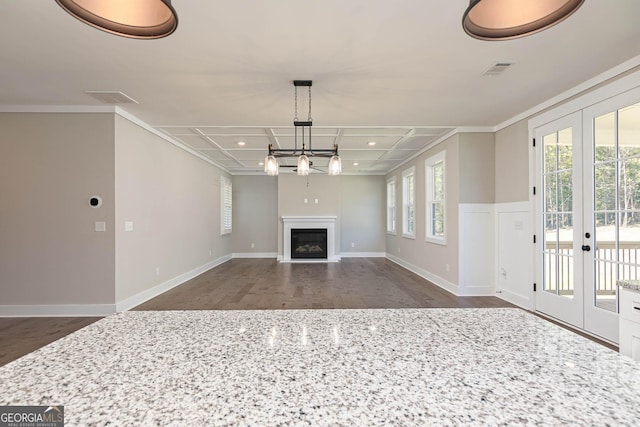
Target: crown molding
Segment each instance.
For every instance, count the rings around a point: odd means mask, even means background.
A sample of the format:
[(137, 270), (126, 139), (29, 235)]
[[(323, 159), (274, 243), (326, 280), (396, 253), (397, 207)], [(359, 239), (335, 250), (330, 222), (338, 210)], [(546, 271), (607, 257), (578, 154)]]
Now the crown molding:
[(118, 107), (112, 106), (61, 105), (9, 105), (7, 106), (0, 106), (0, 113), (115, 113)]
[(121, 108), (116, 106), (115, 109), (115, 114), (137, 125), (151, 133), (157, 136), (183, 150), (220, 169), (230, 175), (232, 175), (230, 171), (212, 160), (189, 147), (152, 127), (152, 126)]
[(557, 105), (598, 85), (636, 68), (640, 66), (640, 54), (590, 79), (550, 99), (527, 110), (499, 124), (494, 127), (494, 132), (501, 130), (517, 122), (530, 117), (542, 111)]

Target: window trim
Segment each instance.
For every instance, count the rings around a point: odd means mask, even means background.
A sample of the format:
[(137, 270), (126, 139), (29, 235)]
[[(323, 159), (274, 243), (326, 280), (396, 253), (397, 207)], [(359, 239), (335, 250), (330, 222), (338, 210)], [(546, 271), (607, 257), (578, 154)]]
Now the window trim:
[[(232, 180), (225, 176), (221, 176), (220, 179), (220, 235), (227, 235), (232, 233), (233, 225), (233, 195)], [(225, 227), (225, 221), (226, 217), (227, 207), (229, 208), (229, 227)], [(227, 198), (226, 196), (227, 188), (230, 194), (228, 198), (229, 203), (227, 203)]]
[[(443, 150), (425, 160), (425, 241), (446, 246), (447, 240), (447, 226), (446, 215), (447, 211), (446, 202), (446, 180), (446, 150)], [(437, 163), (442, 163), (443, 173), (443, 197), (442, 201), (443, 207), (442, 219), (443, 225), (443, 236), (432, 235), (431, 226), (433, 219), (431, 205), (434, 201), (433, 188), (433, 168)]]
[[(410, 167), (402, 172), (402, 236), (406, 238), (415, 239), (416, 237), (416, 213), (415, 209), (416, 205), (416, 191), (415, 166)], [(412, 199), (413, 217), (413, 232), (408, 232), (408, 218), (406, 209), (409, 205), (408, 202), (407, 179), (410, 175), (412, 177), (413, 185)]]
[[(396, 177), (394, 176), (387, 180), (386, 193), (386, 230), (387, 234), (396, 235), (397, 233), (397, 215), (396, 192)], [(389, 215), (390, 209), (393, 209), (393, 228), (390, 227)], [(391, 199), (389, 196), (389, 189), (391, 185), (393, 189), (393, 194)], [(390, 201), (392, 201), (392, 205), (390, 205)]]

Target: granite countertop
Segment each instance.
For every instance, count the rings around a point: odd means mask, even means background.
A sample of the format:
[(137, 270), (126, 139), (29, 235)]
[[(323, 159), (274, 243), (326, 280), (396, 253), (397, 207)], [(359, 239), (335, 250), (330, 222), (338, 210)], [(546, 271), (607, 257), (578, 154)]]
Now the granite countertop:
[(623, 288), (632, 290), (640, 292), (640, 280), (621, 280), (617, 281), (618, 286), (622, 287)]
[(495, 309), (428, 309), (126, 312), (110, 316), (0, 368), (0, 405), (64, 405), (66, 425), (367, 425), (636, 425), (640, 416), (640, 363), (519, 309)]

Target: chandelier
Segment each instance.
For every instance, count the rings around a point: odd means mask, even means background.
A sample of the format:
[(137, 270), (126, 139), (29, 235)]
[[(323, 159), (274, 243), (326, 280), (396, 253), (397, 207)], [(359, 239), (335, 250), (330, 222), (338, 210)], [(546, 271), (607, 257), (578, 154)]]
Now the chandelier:
[[(311, 104), (311, 92), (312, 80), (294, 80), (295, 112), (293, 121), (294, 129), (294, 147), (291, 149), (274, 148), (270, 143), (268, 147), (268, 154), (264, 163), (266, 173), (270, 176), (274, 176), (278, 175), (280, 166), (277, 160), (279, 158), (294, 157), (298, 157), (296, 169), (298, 175), (307, 176), (314, 165), (309, 159), (315, 157), (329, 158), (328, 175), (339, 175), (341, 172), (341, 162), (338, 152), (338, 146), (334, 144), (333, 148), (329, 149), (313, 149), (311, 130), (312, 125)], [(300, 121), (298, 117), (298, 87), (307, 87), (309, 103), (308, 116), (307, 121)]]

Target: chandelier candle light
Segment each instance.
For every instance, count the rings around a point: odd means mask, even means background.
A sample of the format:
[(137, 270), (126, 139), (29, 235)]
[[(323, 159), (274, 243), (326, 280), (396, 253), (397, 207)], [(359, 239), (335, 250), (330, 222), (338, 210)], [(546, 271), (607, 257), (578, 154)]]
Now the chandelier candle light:
[[(268, 154), (264, 163), (264, 170), (270, 176), (276, 176), (279, 172), (279, 166), (277, 158), (290, 157), (297, 157), (297, 174), (303, 176), (308, 175), (313, 165), (309, 158), (312, 157), (320, 157), (329, 158), (328, 175), (337, 175), (341, 174), (341, 162), (338, 152), (338, 146), (334, 144), (333, 148), (329, 149), (313, 149), (311, 130), (312, 125), (311, 106), (311, 92), (312, 80), (294, 80), (295, 104), (295, 113), (293, 122), (294, 128), (294, 149), (288, 149), (274, 148), (272, 143), (268, 145)], [(309, 103), (308, 117), (306, 121), (300, 121), (298, 117), (298, 87), (308, 87)]]

